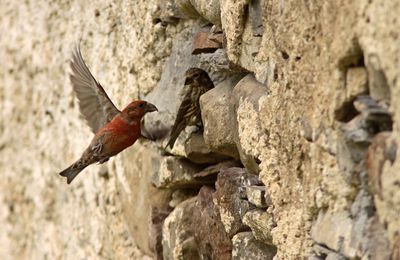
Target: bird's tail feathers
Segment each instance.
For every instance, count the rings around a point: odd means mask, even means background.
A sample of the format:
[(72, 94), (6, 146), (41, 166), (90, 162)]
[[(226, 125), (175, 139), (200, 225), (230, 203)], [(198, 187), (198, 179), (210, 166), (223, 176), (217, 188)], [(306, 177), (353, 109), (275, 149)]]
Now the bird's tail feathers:
[(181, 132), (185, 127), (185, 123), (184, 125), (181, 121), (180, 125), (179, 123), (175, 129), (174, 127), (171, 133), (170, 138), (165, 148), (166, 150), (169, 146), (172, 149), (174, 145), (176, 140), (179, 136)]
[(59, 174), (62, 176), (67, 178), (67, 184), (70, 184), (75, 177), (85, 168), (89, 165), (84, 163), (83, 164), (82, 160), (79, 160), (61, 172)]

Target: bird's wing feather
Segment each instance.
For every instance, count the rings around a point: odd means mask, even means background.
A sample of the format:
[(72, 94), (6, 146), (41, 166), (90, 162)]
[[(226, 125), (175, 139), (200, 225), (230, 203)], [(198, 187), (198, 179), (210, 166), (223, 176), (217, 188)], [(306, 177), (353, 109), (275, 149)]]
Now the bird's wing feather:
[(198, 102), (194, 96), (195, 95), (196, 95), (195, 91), (200, 91), (196, 88), (191, 88), (190, 90), (185, 96), (178, 110), (177, 116), (175, 120), (174, 124), (172, 128), (170, 138), (168, 143), (166, 147), (170, 146), (172, 148), (177, 138), (182, 130), (184, 130), (187, 125), (191, 122), (193, 117), (198, 113), (199, 113), (199, 108), (197, 104)]
[(72, 60), (70, 65), (73, 73), (70, 75), (70, 79), (79, 102), (80, 111), (86, 120), (93, 133), (95, 133), (102, 127), (113, 119), (120, 112), (112, 102), (102, 87), (93, 76), (86, 65), (82, 57), (80, 49), (78, 44), (75, 51), (74, 51)]
[(188, 111), (192, 110), (193, 108), (193, 106), (191, 96), (191, 90), (190, 92), (186, 94), (178, 110), (177, 116), (175, 120), (174, 125), (172, 128), (172, 132), (174, 132), (177, 128), (177, 126), (189, 116)]

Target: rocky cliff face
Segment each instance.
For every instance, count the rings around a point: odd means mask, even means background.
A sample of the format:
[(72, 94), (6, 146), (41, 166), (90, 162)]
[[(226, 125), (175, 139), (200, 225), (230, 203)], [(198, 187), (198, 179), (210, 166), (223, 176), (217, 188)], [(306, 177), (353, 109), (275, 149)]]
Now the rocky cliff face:
[[(1, 110), (0, 133), (0, 227), (0, 258), (5, 259), (33, 258), (168, 259), (396, 259), (400, 258), (399, 214), (400, 210), (400, 162), (398, 154), (400, 111), (399, 55), (400, 1), (286, 1), (247, 0), (90, 1), (40, 1), (3, 1), (0, 5), (0, 106)], [(69, 187), (57, 173), (75, 160), (86, 146), (91, 134), (78, 112), (78, 106), (68, 79), (70, 51), (80, 38), (84, 57), (89, 67), (117, 105), (121, 108), (132, 99), (142, 98), (155, 103), (161, 112), (145, 117), (146, 127), (168, 129), (172, 125), (184, 93), (184, 72), (191, 67), (199, 67), (207, 71), (216, 86), (200, 99), (204, 128), (202, 132), (190, 126), (181, 134), (172, 150), (164, 151), (166, 140), (154, 142), (140, 141), (104, 165), (90, 167)]]

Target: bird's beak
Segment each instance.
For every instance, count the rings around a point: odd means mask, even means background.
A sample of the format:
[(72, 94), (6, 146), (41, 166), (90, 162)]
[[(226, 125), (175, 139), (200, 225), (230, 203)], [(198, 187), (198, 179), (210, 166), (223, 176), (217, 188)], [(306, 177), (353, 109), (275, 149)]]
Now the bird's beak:
[(150, 103), (146, 103), (146, 106), (145, 111), (147, 112), (151, 112), (158, 111), (157, 107), (154, 105)]

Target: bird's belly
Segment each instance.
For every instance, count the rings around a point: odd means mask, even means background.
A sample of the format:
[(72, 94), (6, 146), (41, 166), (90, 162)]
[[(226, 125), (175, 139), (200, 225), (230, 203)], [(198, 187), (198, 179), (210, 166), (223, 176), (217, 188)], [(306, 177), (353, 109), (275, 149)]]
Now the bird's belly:
[(112, 155), (115, 155), (132, 145), (133, 145), (138, 138), (140, 136), (134, 135), (119, 135), (114, 139), (112, 143), (113, 149), (111, 149), (115, 151), (116, 152)]
[(120, 121), (117, 116), (116, 118), (103, 128), (96, 134), (97, 138), (102, 140), (103, 144), (102, 151), (101, 150), (102, 155), (106, 155), (110, 157), (114, 156), (135, 143), (135, 141), (139, 138), (141, 134), (140, 127), (138, 124), (128, 124), (121, 120)]

